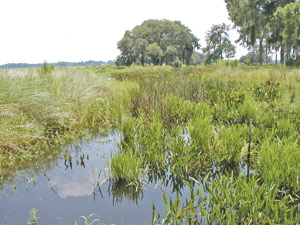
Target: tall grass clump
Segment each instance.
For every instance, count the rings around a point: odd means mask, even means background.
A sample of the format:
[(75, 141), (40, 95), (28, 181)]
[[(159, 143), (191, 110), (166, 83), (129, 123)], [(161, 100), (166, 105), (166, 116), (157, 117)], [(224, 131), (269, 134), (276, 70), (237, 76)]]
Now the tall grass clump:
[(240, 120), (244, 122), (249, 121), (252, 119), (255, 123), (257, 120), (258, 108), (257, 103), (253, 100), (249, 98), (249, 99), (247, 98), (240, 107), (238, 111), (239, 112), (239, 116)]
[[(167, 170), (166, 159), (166, 144), (165, 131), (162, 122), (154, 112), (150, 120), (146, 119), (142, 114), (136, 119), (132, 117), (125, 117), (120, 127), (120, 131), (122, 132), (121, 143), (118, 153), (112, 155), (112, 159), (109, 163), (114, 178), (137, 181), (138, 176), (141, 172), (131, 175), (131, 171), (126, 173), (129, 177), (124, 177), (123, 172), (134, 170), (141, 169), (150, 176), (156, 176), (156, 174), (163, 173)], [(118, 161), (123, 163), (118, 164)]]
[(135, 145), (136, 127), (136, 123), (134, 118), (132, 117), (126, 117), (128, 118), (124, 118), (121, 126), (120, 129), (121, 132), (123, 137), (121, 141), (122, 150), (127, 151), (125, 150), (129, 149), (135, 150)]
[(144, 160), (144, 165), (147, 169), (149, 174), (164, 174), (167, 169), (166, 160), (167, 154), (166, 149), (167, 141), (166, 139), (167, 135), (167, 131), (163, 126), (163, 122), (158, 115), (153, 112), (149, 120), (141, 116), (139, 120), (139, 124), (137, 136), (137, 142), (138, 150)]
[(261, 149), (258, 153), (256, 164), (256, 168), (259, 172), (264, 182), (270, 185), (275, 184), (283, 188), (285, 191), (289, 192), (294, 191), (299, 192), (300, 168), (299, 162), (300, 158), (300, 153), (298, 144), (296, 142), (289, 140), (286, 141), (272, 142), (270, 140), (266, 140), (262, 145)]
[(247, 145), (247, 143), (245, 139), (245, 129), (243, 126), (239, 125), (235, 125), (235, 126), (226, 127), (222, 127), (217, 136), (217, 142), (214, 155), (215, 156), (215, 160), (218, 160), (218, 164), (228, 166), (234, 167), (234, 165), (238, 165), (240, 163), (241, 159), (242, 150), (245, 145)]
[(41, 69), (30, 70), (22, 76), (18, 76), (18, 70), (10, 70), (1, 73), (0, 82), (0, 156), (8, 160), (1, 160), (2, 167), (9, 171), (16, 169), (21, 168), (30, 164), (36, 164), (44, 158), (51, 157), (58, 153), (61, 148), (67, 144), (85, 137), (89, 133), (96, 133), (104, 129), (104, 127), (112, 127), (119, 113), (119, 102), (114, 100), (114, 96), (110, 93), (110, 84), (101, 77), (95, 74), (87, 68), (85, 69), (54, 68), (45, 64)]
[(125, 181), (128, 185), (130, 183), (139, 184), (142, 180), (143, 171), (142, 164), (142, 160), (136, 152), (128, 149), (126, 152), (120, 152), (114, 153), (111, 155), (111, 159), (109, 163), (109, 167), (112, 179)]
[(189, 128), (190, 140), (193, 150), (195, 154), (200, 156), (201, 155), (205, 156), (205, 158), (210, 155), (210, 151), (213, 145), (214, 133), (212, 122), (210, 117), (200, 118), (202, 117), (198, 118), (194, 118), (196, 119), (190, 123)]

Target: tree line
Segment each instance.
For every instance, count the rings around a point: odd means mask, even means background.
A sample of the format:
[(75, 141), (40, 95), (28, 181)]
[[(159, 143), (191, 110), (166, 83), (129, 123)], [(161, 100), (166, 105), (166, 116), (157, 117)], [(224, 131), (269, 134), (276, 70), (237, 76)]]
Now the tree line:
[[(211, 63), (220, 60), (233, 58), (236, 52), (236, 48), (231, 42), (229, 37), (230, 25), (223, 24), (213, 25), (210, 31), (207, 32), (205, 37), (206, 47), (201, 49), (203, 53), (195, 51), (200, 49), (199, 39), (191, 33), (190, 29), (182, 24), (178, 21), (160, 20), (148, 20), (131, 30), (127, 30), (122, 38), (117, 45), (121, 53), (116, 60), (116, 65), (130, 65), (133, 63), (161, 65), (164, 64), (175, 66), (195, 64), (195, 62), (200, 62)], [(293, 0), (224, 0), (231, 19), (240, 34), (239, 38), (236, 42), (248, 47), (249, 53), (240, 59), (243, 62), (248, 62), (270, 63), (272, 59), (269, 54), (273, 51), (276, 51), (276, 64), (277, 62), (277, 53), (280, 52), (280, 63), (286, 63), (299, 62), (300, 30), (300, 2)]]
[(219, 60), (232, 58), (235, 54), (235, 47), (231, 42), (229, 38), (229, 32), (230, 28), (227, 24), (214, 25), (206, 35), (206, 39), (207, 47), (202, 49), (204, 54), (194, 51), (200, 48), (199, 39), (191, 33), (191, 30), (178, 21), (158, 20), (148, 20), (143, 22), (140, 26), (136, 26), (132, 31), (126, 31), (123, 38), (118, 43), (118, 48), (121, 52), (116, 61), (116, 65), (125, 65), (129, 66), (133, 63), (139, 63), (143, 65), (146, 63), (150, 64), (159, 65), (166, 64), (178, 67), (184, 64), (190, 65), (199, 62), (211, 63)]
[(277, 52), (280, 52), (280, 63), (289, 63), (294, 61), (299, 62), (300, 30), (300, 2), (296, 0), (225, 0), (226, 5), (230, 18), (240, 34), (238, 41), (239, 42), (252, 49), (258, 46), (259, 50), (259, 61), (261, 65), (263, 62), (263, 56), (268, 57), (270, 51), (273, 50), (276, 52), (276, 63), (277, 61)]
[[(96, 61), (90, 60), (90, 61), (72, 62), (64, 62), (50, 63), (54, 66), (56, 67), (60, 67), (79, 66), (93, 66), (110, 65), (115, 65), (115, 62), (111, 60), (107, 61), (108, 62), (100, 61)], [(43, 63), (32, 64), (24, 63), (10, 63), (6, 64), (0, 65), (0, 69), (4, 69), (19, 68), (38, 68), (43, 66)]]

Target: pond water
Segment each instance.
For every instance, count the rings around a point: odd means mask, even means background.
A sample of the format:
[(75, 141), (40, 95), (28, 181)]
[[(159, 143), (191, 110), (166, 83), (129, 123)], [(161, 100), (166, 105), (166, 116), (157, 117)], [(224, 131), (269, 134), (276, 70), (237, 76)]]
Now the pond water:
[[(25, 171), (9, 182), (5, 182), (1, 190), (0, 203), (0, 225), (14, 225), (27, 224), (30, 217), (29, 212), (34, 208), (38, 210), (36, 214), (39, 219), (38, 224), (47, 225), (63, 225), (74, 224), (75, 221), (79, 221), (79, 216), (84, 216), (88, 217), (91, 213), (97, 215), (101, 222), (105, 224), (151, 224), (152, 218), (152, 203), (155, 203), (156, 211), (163, 215), (164, 211), (164, 206), (162, 198), (162, 190), (165, 189), (167, 197), (177, 194), (172, 192), (172, 188), (153, 183), (149, 183), (144, 185), (142, 190), (136, 191), (131, 187), (127, 187), (123, 184), (113, 183), (109, 181), (108, 176), (107, 161), (112, 151), (117, 150), (120, 139), (120, 135), (116, 132), (105, 137), (93, 139), (92, 141), (81, 143), (80, 148), (69, 146), (69, 153), (72, 157), (72, 166), (67, 159), (66, 162), (64, 154), (47, 169), (31, 170)], [(182, 197), (189, 197), (189, 190), (181, 190)]]

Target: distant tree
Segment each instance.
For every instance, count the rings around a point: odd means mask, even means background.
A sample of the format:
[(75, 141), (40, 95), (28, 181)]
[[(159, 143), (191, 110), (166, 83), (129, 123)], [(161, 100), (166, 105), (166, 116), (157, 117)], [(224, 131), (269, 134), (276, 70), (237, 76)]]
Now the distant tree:
[[(78, 62), (62, 62), (60, 61), (56, 63), (47, 64), (47, 66), (48, 66), (53, 69), (52, 66), (55, 67), (62, 67), (81, 66), (99, 66), (108, 64), (111, 65), (115, 65), (115, 61), (111, 61), (111, 60), (106, 62), (102, 61), (95, 61), (89, 60), (91, 61), (87, 61), (83, 62), (84, 61)], [(42, 70), (46, 69), (45, 64), (38, 63), (38, 64), (17, 63), (8, 63), (10, 64), (0, 65), (0, 69), (5, 68), (5, 69), (14, 68), (34, 68), (38, 67), (43, 68)]]
[(229, 13), (230, 18), (241, 35), (237, 41), (242, 43), (248, 47), (254, 47), (258, 40), (259, 49), (260, 63), (263, 64), (263, 55), (265, 54), (266, 58), (269, 50), (271, 48), (275, 49), (276, 53), (281, 48), (281, 63), (285, 62), (284, 61), (284, 53), (288, 54), (286, 43), (283, 42), (283, 37), (282, 33), (286, 25), (284, 21), (284, 18), (280, 19), (274, 20), (274, 15), (278, 8), (287, 6), (294, 3), (299, 5), (299, 0), (225, 0), (226, 5)]
[[(239, 61), (246, 64), (259, 64), (261, 59), (260, 56), (259, 46), (258, 45), (254, 45), (246, 55), (240, 57)], [(264, 53), (263, 52), (262, 59), (263, 59), (262, 63), (270, 63), (272, 60), (272, 58)]]
[(197, 65), (201, 64), (205, 62), (205, 55), (201, 53), (197, 52), (194, 52), (191, 59), (191, 65)]
[(229, 14), (231, 19), (239, 30), (240, 36), (238, 40), (245, 44), (247, 46), (254, 46), (257, 40), (259, 40), (260, 63), (262, 63), (263, 57), (262, 59), (263, 51), (263, 43), (265, 31), (266, 17), (263, 10), (262, 3), (266, 1), (263, 0), (225, 0)]
[(211, 63), (226, 58), (228, 59), (234, 57), (235, 53), (235, 47), (231, 42), (229, 38), (229, 33), (228, 33), (230, 29), (229, 26), (223, 23), (224, 24), (217, 25), (213, 25), (211, 29), (211, 30), (206, 33), (206, 42), (207, 46), (203, 49), (203, 51), (206, 57), (205, 62), (207, 63)]
[(121, 52), (122, 53), (121, 55), (117, 57), (116, 63), (129, 66), (130, 65), (136, 60), (136, 56), (134, 54), (133, 44), (133, 40), (132, 36), (133, 36), (132, 32), (128, 31), (126, 31), (124, 36), (118, 43), (118, 48)]
[(146, 59), (150, 59), (150, 62), (156, 65), (161, 64), (178, 65), (178, 61), (184, 64), (190, 64), (192, 55), (195, 49), (199, 49), (200, 47), (198, 40), (191, 32), (188, 28), (183, 25), (178, 21), (158, 20), (148, 20), (143, 22), (141, 26), (137, 26), (131, 31), (126, 31), (123, 38), (118, 43), (118, 48), (121, 52), (117, 59), (116, 63), (122, 65), (130, 65), (134, 62), (144, 64)]
[(273, 20), (275, 24), (277, 22), (282, 24), (283, 25), (280, 33), (279, 34), (286, 49), (286, 59), (288, 63), (291, 60), (296, 60), (297, 62), (299, 61), (300, 45), (300, 2), (296, 2), (296, 3), (289, 4), (284, 7), (278, 7), (274, 15)]

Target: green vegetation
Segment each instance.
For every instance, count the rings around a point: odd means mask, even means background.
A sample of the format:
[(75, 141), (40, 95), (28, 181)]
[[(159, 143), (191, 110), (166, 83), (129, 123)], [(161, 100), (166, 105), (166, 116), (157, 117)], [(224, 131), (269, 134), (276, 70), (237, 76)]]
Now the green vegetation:
[(235, 54), (235, 47), (231, 42), (229, 38), (229, 33), (230, 27), (224, 23), (223, 24), (217, 25), (213, 25), (211, 29), (206, 35), (206, 41), (207, 45), (203, 50), (206, 55), (206, 59), (205, 62), (208, 63), (216, 62), (216, 61), (220, 60), (233, 58)]
[[(194, 51), (200, 48), (199, 39), (192, 34), (191, 30), (178, 21), (160, 20), (147, 20), (130, 31), (126, 31), (123, 38), (118, 42), (118, 48), (121, 52), (116, 61), (117, 66), (96, 67), (97, 62), (91, 61), (72, 65), (90, 65), (83, 68), (57, 68), (44, 62), (40, 68), (15, 70), (5, 69), (0, 71), (0, 189), (7, 180), (23, 170), (48, 166), (64, 153), (65, 166), (72, 168), (72, 156), (63, 151), (69, 145), (111, 131), (116, 131), (120, 137), (120, 144), (111, 154), (107, 164), (109, 171), (105, 174), (109, 184), (108, 194), (113, 196), (113, 203), (122, 202), (123, 197), (135, 203), (142, 197), (144, 184), (153, 183), (171, 187), (176, 196), (168, 200), (164, 191), (162, 196), (165, 206), (163, 218), (156, 210), (153, 202), (152, 224), (300, 224), (300, 76), (299, 72), (300, 36), (300, 2), (293, 0), (225, 0), (229, 16), (240, 34), (239, 41), (252, 51), (239, 60), (249, 65), (239, 64), (237, 60), (229, 61), (235, 55), (235, 48), (229, 40), (229, 25), (214, 25), (206, 35), (207, 46), (203, 49), (203, 54)], [(276, 52), (280, 51), (280, 63), (296, 67), (274, 66), (248, 66), (253, 63), (269, 63), (272, 50)], [(74, 223), (95, 224), (102, 223), (92, 213), (89, 217), (82, 216)], [(28, 224), (38, 224), (37, 209), (32, 208)], [(182, 190), (190, 189), (190, 197), (182, 196)], [(80, 156), (80, 165), (84, 166), (85, 154)], [(202, 62), (206, 65), (189, 66)], [(5, 66), (27, 66), (23, 64), (10, 65)]]
[(300, 33), (299, 29), (300, 19), (299, 20), (300, 5), (299, 1), (291, 0), (273, 0), (269, 1), (247, 0), (225, 0), (226, 5), (231, 19), (235, 25), (239, 30), (240, 36), (239, 41), (248, 46), (254, 47), (258, 41), (259, 48), (260, 64), (262, 64), (264, 51), (267, 53), (273, 48), (276, 52), (276, 62), (277, 60), (277, 53), (280, 49), (280, 63), (295, 64), (299, 63), (299, 41)]
[[(299, 148), (300, 116), (300, 82), (298, 69), (281, 66), (256, 67), (239, 64), (235, 61), (219, 62), (204, 66), (175, 68), (168, 66), (94, 67), (71, 69), (45, 66), (37, 70), (1, 70), (0, 95), (0, 146), (1, 178), (3, 179), (8, 170), (12, 171), (33, 165), (45, 163), (44, 159), (55, 158), (67, 144), (88, 136), (100, 134), (114, 128), (121, 134), (119, 148), (111, 153), (111, 159), (108, 163), (111, 192), (117, 193), (116, 202), (129, 194), (122, 192), (120, 186), (126, 186), (133, 194), (129, 197), (134, 201), (138, 201), (143, 183), (158, 182), (171, 187), (178, 193), (177, 198), (168, 200), (163, 196), (166, 208), (164, 218), (153, 212), (153, 223), (193, 224), (254, 223), (295, 224), (300, 223), (298, 204), (299, 198), (300, 153)], [(253, 120), (250, 163), (247, 159), (249, 142), (249, 120)], [(180, 191), (184, 188), (190, 188), (191, 194), (184, 202), (179, 201)], [(251, 170), (248, 178), (245, 168), (248, 162)]]
[[(178, 193), (176, 198), (167, 200), (164, 193), (163, 198), (165, 203), (166, 209), (164, 217), (160, 224), (250, 224), (298, 224), (300, 220), (299, 211), (296, 205), (290, 205), (291, 200), (289, 195), (283, 194), (276, 184), (272, 185), (265, 183), (261, 183), (261, 180), (251, 177), (248, 181), (243, 177), (234, 177), (233, 175), (225, 176), (220, 176), (216, 176), (212, 182), (207, 183), (208, 176), (203, 179), (200, 183), (196, 181), (196, 188), (187, 182), (185, 182), (190, 189), (190, 198), (183, 203), (180, 201)], [(159, 220), (159, 215), (153, 215), (153, 225)]]
[[(251, 223), (299, 223), (300, 219), (297, 213), (297, 205), (299, 201), (299, 169), (297, 163), (299, 156), (299, 99), (296, 99), (299, 83), (298, 70), (281, 67), (250, 67), (231, 62), (219, 62), (209, 66), (185, 67), (179, 70), (168, 67), (132, 67), (112, 73), (115, 78), (124, 82), (136, 82), (139, 86), (130, 91), (131, 105), (131, 115), (123, 117), (119, 129), (123, 135), (119, 150), (112, 155), (112, 160), (109, 164), (113, 172), (112, 179), (120, 179), (131, 186), (134, 182), (139, 188), (145, 182), (162, 182), (166, 185), (172, 185), (174, 191), (178, 191), (177, 199), (165, 200), (166, 212), (162, 220), (154, 213), (154, 223), (159, 221), (163, 224), (173, 223), (177, 224)], [(253, 121), (250, 163), (251, 174), (248, 178), (243, 168), (246, 168), (249, 142), (249, 119)], [(191, 195), (184, 204), (179, 201), (180, 189), (190, 185)], [(120, 176), (116, 175), (121, 164), (127, 173), (121, 170)], [(135, 159), (130, 161), (131, 155)], [(135, 169), (136, 173), (131, 173)]]
[(28, 222), (28, 224), (35, 225), (38, 223), (38, 217), (36, 216), (38, 209), (33, 208), (29, 213), (31, 217), (30, 218)]
[(115, 89), (105, 77), (100, 77), (93, 71), (89, 69), (71, 69), (63, 68), (59, 69), (44, 65), (41, 69), (15, 70), (0, 70), (0, 159), (1, 177), (28, 166), (29, 165), (40, 165), (52, 158), (57, 154), (61, 152), (62, 148), (68, 144), (88, 136), (86, 135), (95, 134), (104, 131), (109, 127), (114, 126), (112, 121), (116, 121), (121, 111), (118, 101), (112, 100), (117, 95), (111, 94)]
[(94, 219), (92, 218), (96, 216), (94, 214), (90, 214), (88, 217), (84, 216), (81, 216), (79, 219), (79, 221), (75, 221), (75, 225), (77, 225), (81, 224), (80, 221), (83, 221), (84, 225), (96, 225), (96, 224), (100, 225), (100, 220), (96, 218)]
[[(106, 62), (102, 61), (96, 61), (88, 60), (90, 61), (72, 62), (62, 62), (60, 61), (56, 63), (52, 63), (53, 66), (57, 67), (61, 67), (82, 66), (97, 66), (110, 65), (114, 65), (115, 63), (115, 62), (110, 60)], [(0, 65), (0, 69), (4, 69), (21, 68), (38, 68), (44, 65), (40, 63), (36, 64), (22, 63), (9, 63), (7, 64)]]
[(118, 48), (121, 52), (116, 61), (116, 65), (125, 65), (129, 66), (133, 63), (160, 65), (164, 64), (171, 65), (178, 67), (182, 64), (191, 64), (191, 57), (195, 49), (199, 49), (198, 39), (192, 34), (190, 30), (178, 21), (173, 22), (166, 20), (148, 20), (143, 22), (143, 24), (135, 27), (132, 31), (126, 31), (123, 38), (118, 43)]

